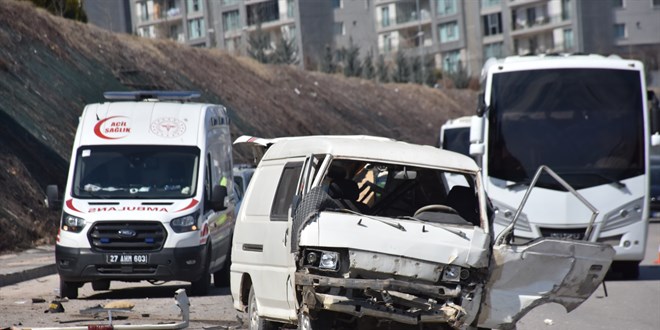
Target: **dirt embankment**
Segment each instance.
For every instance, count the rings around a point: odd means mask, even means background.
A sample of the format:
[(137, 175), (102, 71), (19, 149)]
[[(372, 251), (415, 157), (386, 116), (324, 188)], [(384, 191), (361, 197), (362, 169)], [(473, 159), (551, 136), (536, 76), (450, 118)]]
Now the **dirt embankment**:
[(215, 50), (191, 48), (168, 41), (153, 41), (127, 35), (117, 35), (92, 26), (54, 17), (26, 2), (1, 0), (0, 8), (0, 251), (26, 248), (38, 242), (52, 242), (56, 234), (59, 212), (46, 211), (43, 204), (45, 187), (52, 182), (64, 187), (67, 166), (78, 117), (86, 103), (100, 102), (104, 91), (137, 89), (198, 90), (202, 92), (202, 101), (225, 104), (230, 110), (234, 137), (245, 134), (267, 137), (320, 134), (366, 134), (390, 137), (415, 143), (436, 144), (439, 126), (447, 119), (471, 113), (476, 103), (475, 92), (466, 90), (440, 90), (416, 85), (380, 84), (365, 80), (305, 71), (290, 66), (264, 66), (250, 59), (237, 57)]

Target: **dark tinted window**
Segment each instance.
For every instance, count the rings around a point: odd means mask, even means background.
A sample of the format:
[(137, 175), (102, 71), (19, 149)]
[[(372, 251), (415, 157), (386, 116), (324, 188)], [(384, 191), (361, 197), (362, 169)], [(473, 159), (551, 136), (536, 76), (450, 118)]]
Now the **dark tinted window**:
[(469, 139), (470, 131), (470, 127), (463, 128), (444, 129), (443, 143), (442, 148), (446, 150), (457, 152), (469, 156), (469, 148), (470, 144)]
[[(641, 88), (639, 72), (627, 70), (599, 69), (555, 69), (501, 73), (493, 75), (493, 86), (489, 119), (488, 171), (490, 176), (505, 180), (517, 182), (530, 180), (540, 165), (547, 165), (561, 176), (576, 189), (595, 186), (644, 174), (644, 131), (642, 99), (644, 92)], [(550, 176), (540, 178), (539, 185), (548, 188), (561, 189)]]
[(271, 211), (271, 221), (287, 221), (288, 217), (288, 211), (296, 191), (296, 186), (299, 180), (303, 163), (299, 162), (286, 164), (285, 166), (278, 185)]

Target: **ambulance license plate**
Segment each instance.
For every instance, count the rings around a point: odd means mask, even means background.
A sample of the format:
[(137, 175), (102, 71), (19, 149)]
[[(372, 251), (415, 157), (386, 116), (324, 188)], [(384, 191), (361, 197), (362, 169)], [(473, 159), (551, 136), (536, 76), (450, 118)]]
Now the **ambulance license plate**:
[(106, 260), (108, 264), (127, 264), (125, 265), (134, 264), (148, 264), (148, 254), (106, 254)]

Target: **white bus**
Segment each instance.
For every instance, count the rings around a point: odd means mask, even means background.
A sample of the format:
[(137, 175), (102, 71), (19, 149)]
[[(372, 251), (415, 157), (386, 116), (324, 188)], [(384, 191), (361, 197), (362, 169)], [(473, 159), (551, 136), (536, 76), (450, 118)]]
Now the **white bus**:
[(649, 177), (650, 121), (643, 66), (639, 61), (595, 55), (539, 55), (535, 56), (517, 56), (487, 60), (482, 72), (483, 90), (471, 131), (470, 151), (482, 168), (485, 188), (496, 210), (494, 221), (495, 236), (511, 223), (528, 187), (540, 166), (545, 165), (566, 181), (600, 212), (591, 220), (591, 211), (547, 173), (541, 174), (515, 223), (512, 241), (522, 243), (541, 237), (580, 239), (610, 244), (616, 249), (614, 268), (626, 278), (638, 278), (639, 264), (645, 253), (649, 212)]
[(449, 119), (446, 123), (442, 125), (439, 134), (438, 146), (439, 148), (456, 152), (469, 156), (469, 152), (470, 142), (469, 138), (472, 121), (472, 116), (466, 116), (453, 119)]

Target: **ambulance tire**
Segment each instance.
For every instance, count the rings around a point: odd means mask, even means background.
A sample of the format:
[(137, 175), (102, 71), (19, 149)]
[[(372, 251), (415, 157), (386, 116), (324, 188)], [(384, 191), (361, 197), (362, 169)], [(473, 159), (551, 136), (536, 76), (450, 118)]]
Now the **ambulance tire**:
[(200, 279), (195, 281), (191, 282), (191, 296), (203, 296), (208, 294), (210, 288), (211, 280), (211, 275), (209, 272), (211, 252), (211, 247), (209, 243), (207, 250), (206, 257), (204, 261), (205, 266)]
[(79, 286), (78, 283), (72, 282), (67, 282), (60, 278), (60, 298), (77, 299), (78, 297), (78, 290)]
[(95, 291), (104, 291), (109, 290), (110, 286), (110, 281), (108, 280), (96, 280), (91, 282), (92, 288)]
[(231, 256), (231, 248), (227, 251), (227, 256), (224, 263), (223, 268), (219, 270), (213, 274), (213, 278), (214, 286), (218, 288), (223, 287), (230, 287), (230, 278)]

